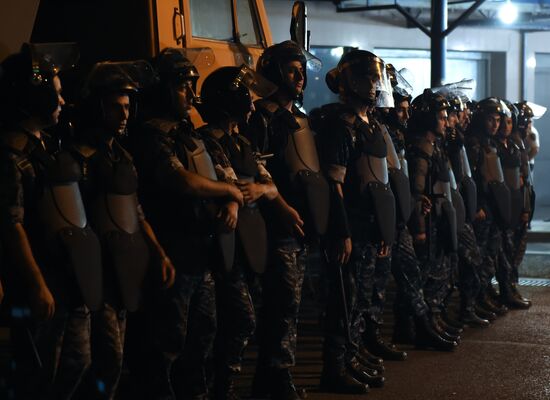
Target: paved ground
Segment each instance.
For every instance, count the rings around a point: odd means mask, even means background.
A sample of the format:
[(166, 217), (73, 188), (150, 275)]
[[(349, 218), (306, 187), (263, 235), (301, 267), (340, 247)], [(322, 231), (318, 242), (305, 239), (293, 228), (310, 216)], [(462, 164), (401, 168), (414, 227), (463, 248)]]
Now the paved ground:
[[(537, 400), (550, 399), (550, 287), (523, 287), (522, 292), (532, 298), (534, 305), (529, 311), (514, 311), (496, 321), (489, 329), (467, 330), (458, 349), (452, 353), (441, 353), (407, 348), (409, 359), (404, 362), (387, 362), (385, 375), (387, 380), (386, 388), (373, 390), (366, 396), (337, 395), (318, 392), (317, 386), (321, 369), (320, 356), (321, 343), (314, 323), (304, 325), (301, 330), (302, 336), (299, 344), (298, 365), (294, 373), (297, 382), (308, 390), (308, 400), (343, 399), (349, 400), (362, 398), (392, 400), (444, 400), (448, 399), (473, 400)], [(253, 362), (249, 357), (249, 364), (239, 385), (242, 389), (250, 383)]]

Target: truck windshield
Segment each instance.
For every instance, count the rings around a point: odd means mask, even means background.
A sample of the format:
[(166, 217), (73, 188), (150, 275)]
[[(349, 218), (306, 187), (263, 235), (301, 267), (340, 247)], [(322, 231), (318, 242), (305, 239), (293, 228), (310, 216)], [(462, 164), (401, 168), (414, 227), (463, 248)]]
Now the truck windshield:
[[(194, 37), (205, 38), (233, 42), (233, 33), (232, 0), (190, 0), (192, 28), (192, 33)], [(260, 43), (257, 22), (257, 17), (254, 9), (251, 0), (236, 0), (237, 10), (238, 25), (241, 43), (248, 45), (256, 45)]]

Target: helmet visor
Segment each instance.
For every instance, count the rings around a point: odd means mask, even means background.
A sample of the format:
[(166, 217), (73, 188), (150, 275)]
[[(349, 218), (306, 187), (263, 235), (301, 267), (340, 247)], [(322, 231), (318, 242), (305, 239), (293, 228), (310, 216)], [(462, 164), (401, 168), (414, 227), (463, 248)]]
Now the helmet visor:
[(248, 65), (243, 64), (240, 68), (239, 72), (237, 76), (232, 83), (232, 87), (236, 90), (240, 87), (244, 86), (245, 87), (260, 97), (267, 97), (271, 95), (277, 91), (277, 86), (247, 66)]
[(533, 113), (533, 115), (532, 119), (536, 120), (539, 119), (546, 113), (547, 109), (546, 107), (527, 101), (526, 103), (531, 109)]

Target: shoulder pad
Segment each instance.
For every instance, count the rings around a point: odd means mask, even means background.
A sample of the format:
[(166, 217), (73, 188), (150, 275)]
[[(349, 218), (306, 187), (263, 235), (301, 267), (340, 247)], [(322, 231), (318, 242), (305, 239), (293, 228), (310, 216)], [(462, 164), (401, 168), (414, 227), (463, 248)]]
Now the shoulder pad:
[(23, 153), (25, 149), (29, 143), (29, 138), (27, 134), (23, 132), (19, 131), (9, 131), (7, 132), (3, 132), (0, 136), (0, 146), (7, 148), (17, 153)]
[(176, 129), (179, 124), (177, 121), (168, 120), (155, 118), (148, 121), (144, 124), (146, 128), (153, 130), (162, 134), (169, 134)]
[(260, 110), (265, 113), (266, 112), (271, 115), (275, 113), (280, 107), (278, 104), (270, 100), (266, 99), (258, 99), (254, 104), (256, 108), (256, 109)]

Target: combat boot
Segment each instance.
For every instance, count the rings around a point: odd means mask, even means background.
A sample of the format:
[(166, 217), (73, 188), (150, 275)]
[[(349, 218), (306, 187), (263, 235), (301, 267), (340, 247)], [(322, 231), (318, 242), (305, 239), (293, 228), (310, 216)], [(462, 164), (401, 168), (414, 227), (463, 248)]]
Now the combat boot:
[(500, 301), (509, 308), (516, 309), (528, 309), (531, 305), (530, 301), (526, 301), (520, 296), (515, 296), (513, 292), (510, 288), (502, 288), (500, 292), (501, 292), (501, 296)]
[(368, 372), (357, 360), (353, 359), (347, 363), (347, 370), (351, 375), (355, 379), (360, 382), (374, 388), (380, 388), (384, 386), (385, 378), (380, 375), (371, 376)]
[(353, 376), (349, 373), (344, 365), (336, 365), (332, 367), (327, 367), (326, 362), (321, 376), (320, 385), (321, 390), (332, 393), (347, 394), (366, 394), (369, 390), (369, 386), (354, 379)]
[(524, 297), (520, 294), (516, 283), (512, 283), (514, 284), (511, 284), (510, 289), (511, 292), (514, 297), (528, 304), (529, 304), (530, 307), (532, 304), (531, 300), (528, 299)]
[(436, 313), (431, 319), (431, 324), (434, 330), (438, 333), (440, 337), (449, 341), (454, 341), (458, 343), (460, 342), (460, 336), (458, 335), (454, 335), (451, 333), (446, 331), (442, 325), (440, 325), (439, 320), (440, 322), (440, 318)]
[(497, 314), (487, 309), (481, 305), (476, 303), (475, 308), (475, 312), (478, 316), (491, 322), (495, 321), (497, 318)]
[[(508, 308), (504, 305), (500, 299), (495, 299), (487, 292), (479, 294), (476, 304), (480, 306), (485, 310), (492, 312), (497, 315), (503, 315), (508, 312)], [(494, 289), (492, 290), (495, 294)]]
[(385, 360), (400, 361), (404, 361), (407, 357), (407, 353), (398, 349), (394, 344), (386, 343), (381, 336), (379, 327), (374, 324), (367, 324), (367, 327), (362, 336), (365, 347), (373, 354)]
[(449, 323), (447, 314), (436, 314), (437, 322), (445, 331), (451, 334), (456, 336), (461, 334), (463, 332), (463, 328), (461, 327), (456, 327), (461, 325), (463, 324), (459, 321), (458, 320), (456, 324)]
[(490, 326), (490, 321), (479, 317), (475, 312), (473, 308), (467, 308), (461, 312), (460, 317), (461, 322), (471, 327), (480, 328), (484, 328)]
[(426, 316), (415, 318), (416, 330), (415, 345), (419, 348), (431, 348), (440, 351), (453, 351), (458, 346), (458, 342), (447, 340), (441, 337), (431, 324), (429, 318)]

